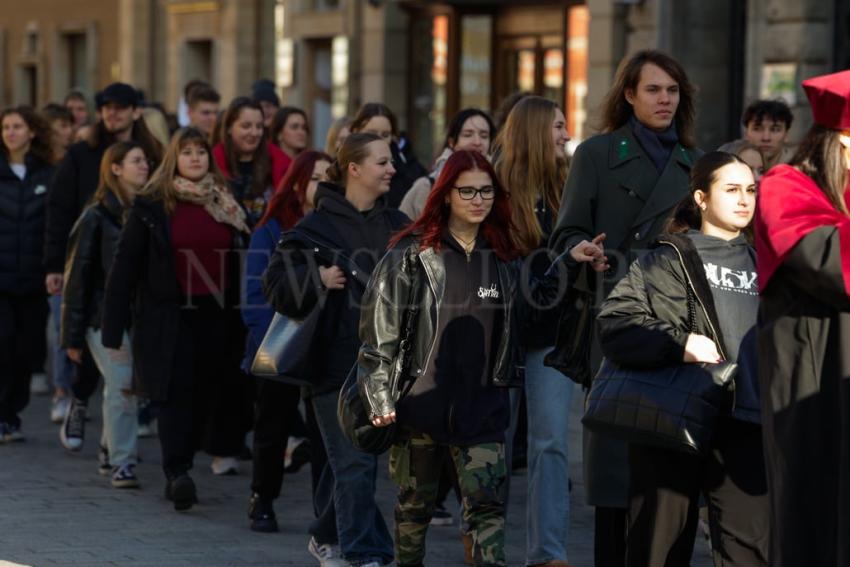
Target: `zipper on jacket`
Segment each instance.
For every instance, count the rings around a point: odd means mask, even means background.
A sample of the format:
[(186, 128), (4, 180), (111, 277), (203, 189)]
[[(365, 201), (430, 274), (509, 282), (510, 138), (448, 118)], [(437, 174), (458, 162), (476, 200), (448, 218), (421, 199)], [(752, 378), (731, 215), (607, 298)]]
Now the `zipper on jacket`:
[[(437, 336), (436, 329), (439, 329), (439, 320), (440, 306), (438, 301), (435, 301), (435, 310), (436, 314), (435, 331), (433, 334), (432, 342), (424, 362), (424, 366), (421, 370), (420, 376), (426, 374), (430, 359), (437, 341)], [(435, 299), (437, 299), (437, 290), (436, 285), (432, 278), (430, 272), (426, 269), (425, 262), (420, 259), (419, 254), (416, 254), (414, 259), (422, 264), (421, 268), (424, 270), (428, 279), (431, 290), (434, 295)]]

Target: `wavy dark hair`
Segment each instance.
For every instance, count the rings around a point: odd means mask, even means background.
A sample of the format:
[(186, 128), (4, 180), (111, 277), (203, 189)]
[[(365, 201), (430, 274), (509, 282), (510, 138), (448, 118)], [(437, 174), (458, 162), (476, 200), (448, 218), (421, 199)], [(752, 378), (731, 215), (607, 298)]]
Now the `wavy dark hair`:
[(680, 99), (674, 118), (680, 143), (687, 148), (694, 148), (696, 144), (694, 131), (696, 115), (696, 89), (690, 81), (683, 67), (672, 57), (658, 50), (643, 50), (634, 54), (631, 58), (623, 60), (618, 68), (613, 86), (608, 92), (601, 106), (601, 125), (604, 132), (612, 132), (627, 124), (633, 113), (632, 107), (626, 99), (626, 91), (636, 91), (639, 82), (641, 71), (646, 64), (654, 64), (667, 73), (679, 86)]
[[(231, 176), (239, 175), (239, 158), (236, 148), (228, 131), (238, 119), (243, 110), (250, 109), (258, 111), (263, 116), (262, 108), (259, 103), (248, 97), (241, 96), (233, 99), (225, 112), (222, 120), (220, 133), (221, 141), (224, 145), (227, 167)], [(252, 173), (251, 196), (255, 197), (263, 194), (266, 189), (272, 182), (272, 171), (271, 160), (264, 135), (254, 152), (252, 156), (253, 169)]]
[(304, 119), (308, 135), (309, 135), (310, 129), (308, 118), (306, 112), (299, 108), (291, 106), (284, 106), (277, 110), (271, 124), (269, 135), (269, 140), (276, 145), (278, 144), (278, 137), (285, 126), (290, 116), (295, 115), (293, 114), (301, 115)]
[[(45, 119), (32, 108), (24, 105), (13, 107), (3, 110), (0, 114), (0, 124), (10, 115), (19, 115), (34, 135), (28, 152), (39, 160), (45, 163), (50, 164), (54, 163), (54, 159), (51, 142), (51, 137), (52, 133), (49, 125)], [(0, 140), (0, 148), (7, 159), (9, 157), (8, 150), (3, 142)]]
[(411, 236), (417, 239), (421, 249), (432, 248), (438, 251), (442, 248), (442, 237), (450, 219), (450, 210), (445, 201), (448, 194), (452, 191), (459, 176), (466, 171), (481, 171), (489, 175), (496, 190), (492, 209), (481, 224), (480, 231), (499, 258), (504, 261), (509, 261), (518, 257), (520, 252), (514, 244), (510, 236), (513, 223), (509, 196), (499, 181), (495, 171), (487, 159), (476, 151), (460, 150), (452, 154), (446, 162), (428, 197), (422, 212), (416, 221), (400, 231), (390, 240), (390, 249), (405, 238)]
[(319, 161), (326, 161), (330, 164), (334, 161), (329, 155), (323, 152), (312, 150), (305, 150), (298, 155), (289, 168), (269, 202), (266, 211), (256, 226), (260, 227), (273, 219), (277, 220), (283, 230), (287, 230), (293, 227), (304, 215), (304, 207), (306, 203), (306, 188), (310, 182), (315, 164)]
[[(153, 162), (154, 166), (160, 163), (163, 158), (164, 150), (163, 146), (152, 133), (145, 123), (144, 119), (140, 115), (139, 119), (133, 121), (130, 138), (141, 146), (146, 156)], [(92, 126), (88, 139), (88, 143), (91, 148), (97, 148), (103, 144), (107, 146), (111, 145), (116, 142), (115, 135), (107, 130), (102, 119)]]
[(352, 133), (360, 132), (373, 117), (380, 116), (386, 117), (390, 123), (393, 137), (398, 136), (398, 123), (395, 115), (389, 107), (383, 103), (366, 103), (362, 106), (352, 120), (350, 127)]
[(700, 230), (702, 225), (702, 216), (701, 211), (694, 198), (695, 192), (699, 190), (707, 194), (717, 179), (717, 171), (728, 164), (739, 163), (749, 167), (741, 158), (734, 154), (723, 151), (713, 151), (705, 154), (696, 161), (691, 169), (688, 195), (677, 205), (665, 226), (664, 233), (671, 234), (685, 232), (689, 230)]
[(485, 111), (475, 108), (467, 108), (461, 110), (453, 116), (448, 125), (444, 142), (444, 148), (450, 148), (456, 143), (466, 121), (472, 117), (479, 116), (485, 120), (488, 126), (491, 146), (495, 138), (497, 131), (494, 123), (491, 117)]

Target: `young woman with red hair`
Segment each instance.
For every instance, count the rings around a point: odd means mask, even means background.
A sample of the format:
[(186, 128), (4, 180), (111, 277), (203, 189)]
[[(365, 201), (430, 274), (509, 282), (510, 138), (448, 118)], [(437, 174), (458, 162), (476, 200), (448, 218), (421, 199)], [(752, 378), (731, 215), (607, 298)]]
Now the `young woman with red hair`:
[[(390, 452), (390, 475), (400, 488), (396, 512), (395, 546), (397, 566), (420, 565), (424, 562), (426, 533), (434, 508), (438, 482), (445, 458), (453, 460), (473, 541), (474, 565), (504, 566), (504, 504), (501, 491), (507, 475), (504, 444), (509, 415), (507, 387), (522, 385), (522, 354), (516, 338), (538, 308), (550, 308), (559, 300), (578, 261), (605, 261), (597, 243), (584, 242), (556, 260), (546, 277), (528, 288), (520, 281), (518, 250), (510, 237), (512, 224), (509, 198), (486, 158), (476, 151), (460, 150), (449, 157), (417, 221), (392, 239), (393, 247), (376, 268), (363, 299), (360, 332), (363, 343), (358, 358), (358, 378), (361, 394), (376, 427), (396, 422), (398, 437)], [(407, 393), (399, 401), (398, 390)]]
[[(261, 279), (283, 231), (293, 228), (314, 206), (313, 198), (319, 182), (326, 181), (326, 172), (333, 159), (325, 153), (316, 151), (303, 151), (295, 160), (269, 202), (268, 207), (253, 232), (245, 264), (245, 302), (242, 308), (242, 318), (248, 330), (246, 350), (243, 368), (248, 373), (257, 350), (272, 320), (274, 312), (263, 294)], [(278, 528), (272, 502), (279, 496), (284, 473), (283, 455), (292, 430), (300, 398), (300, 388), (270, 380), (256, 379), (257, 393), (254, 421), (252, 496), (249, 511), (252, 531), (275, 532)]]

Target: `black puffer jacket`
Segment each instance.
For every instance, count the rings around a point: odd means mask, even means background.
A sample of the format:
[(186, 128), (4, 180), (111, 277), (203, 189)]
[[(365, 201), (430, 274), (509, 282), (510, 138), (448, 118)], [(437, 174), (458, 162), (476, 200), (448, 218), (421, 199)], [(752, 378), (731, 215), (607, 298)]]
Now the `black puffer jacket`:
[[(299, 222), (294, 229), (283, 234), (264, 275), (264, 293), (271, 306), (284, 315), (298, 319), (306, 317), (319, 300), (323, 302), (315, 366), (321, 383), (312, 389), (314, 394), (335, 390), (341, 386), (355, 361), (360, 343), (358, 336), (361, 300), (370, 274), (386, 250), (391, 236), (410, 221), (403, 213), (388, 207), (383, 196), (369, 212), (359, 212), (344, 196), (340, 187), (323, 182), (316, 191), (316, 209)], [(344, 289), (327, 291), (321, 284), (318, 267), (336, 265), (345, 271), (346, 283)]]
[(87, 327), (100, 328), (103, 298), (107, 275), (111, 267), (122, 228), (123, 207), (113, 193), (107, 193), (105, 201), (91, 205), (86, 208), (71, 231), (65, 269), (61, 322), (61, 347), (66, 348), (81, 348), (85, 343), (85, 335)]
[[(603, 304), (597, 319), (602, 351), (607, 358), (621, 366), (650, 369), (683, 363), (686, 343), (689, 335), (688, 288), (694, 293), (696, 301), (695, 332), (713, 339), (723, 359), (728, 359), (715, 304), (702, 261), (692, 241), (686, 236), (678, 234), (660, 236), (647, 253), (633, 263), (628, 273), (617, 285)], [(758, 414), (760, 405), (757, 384), (740, 385), (736, 387), (735, 416), (750, 422)], [(753, 358), (747, 349), (756, 349), (753, 342), (743, 341), (738, 359), (739, 365), (742, 358)], [(737, 380), (756, 380), (756, 372), (739, 373)], [(741, 392), (751, 393), (742, 397)]]
[(44, 291), (45, 273), (42, 264), (44, 235), (46, 220), (46, 196), (56, 168), (39, 160), (29, 153), (25, 158), (26, 174), (23, 181), (12, 171), (6, 157), (0, 153), (0, 293), (31, 294)]
[[(364, 306), (360, 322), (360, 337), (363, 342), (358, 359), (358, 384), (364, 404), (372, 416), (386, 415), (395, 410), (400, 391), (406, 391), (419, 377), (427, 374), (427, 365), (437, 337), (438, 321), (446, 285), (446, 270), (442, 256), (432, 248), (420, 249), (418, 242), (411, 242), (404, 246), (398, 246), (384, 257), (372, 277), (363, 300)], [(520, 262), (496, 261), (502, 305), (501, 336), (496, 344), (490, 384), (494, 386), (518, 386), (523, 383), (525, 370), (524, 348), (520, 339), (539, 319), (541, 314), (555, 308), (563, 298), (577, 270), (577, 263), (566, 253), (555, 261), (546, 278), (532, 281), (524, 290), (520, 277)], [(414, 336), (403, 336), (404, 311), (415, 291), (418, 298), (418, 315), (411, 329)], [(400, 353), (402, 344), (410, 344), (406, 376), (401, 376), (402, 367)], [(433, 403), (435, 396), (422, 395), (417, 404)], [(432, 407), (433, 411), (444, 412), (446, 408)]]

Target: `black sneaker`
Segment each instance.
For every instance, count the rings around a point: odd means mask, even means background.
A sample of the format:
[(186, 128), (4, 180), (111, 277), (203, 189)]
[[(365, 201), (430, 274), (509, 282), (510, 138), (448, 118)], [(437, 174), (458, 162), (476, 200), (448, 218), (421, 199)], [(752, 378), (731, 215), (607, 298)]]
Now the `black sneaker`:
[(20, 424), (5, 424), (5, 429), (2, 433), (2, 443), (9, 443), (20, 442), (25, 441), (25, 437), (22, 432)]
[(139, 483), (138, 479), (134, 473), (134, 464), (125, 464), (114, 468), (112, 471), (111, 483), (114, 488), (135, 488), (139, 487)]
[(175, 511), (185, 511), (189, 509), (198, 502), (194, 481), (185, 473), (167, 482), (165, 495), (166, 499), (173, 501)]
[(453, 521), (453, 517), (451, 513), (446, 510), (444, 506), (438, 504), (433, 512), (430, 524), (436, 526), (445, 526), (452, 525)]
[(79, 451), (82, 449), (85, 435), (85, 423), (87, 411), (87, 407), (85, 403), (79, 400), (74, 399), (60, 429), (60, 440), (63, 446), (70, 451)]
[(291, 474), (296, 473), (306, 464), (311, 462), (312, 455), (311, 446), (309, 440), (303, 439), (292, 451), (289, 464), (285, 467), (284, 471)]
[(98, 453), (98, 473), (102, 476), (107, 476), (113, 474), (113, 467), (110, 465), (108, 449), (104, 446), (100, 445)]
[(278, 525), (273, 507), (272, 501), (261, 499), (259, 495), (255, 493), (251, 496), (249, 504), (249, 517), (251, 521), (250, 528), (252, 531), (266, 533), (273, 533), (278, 531)]

